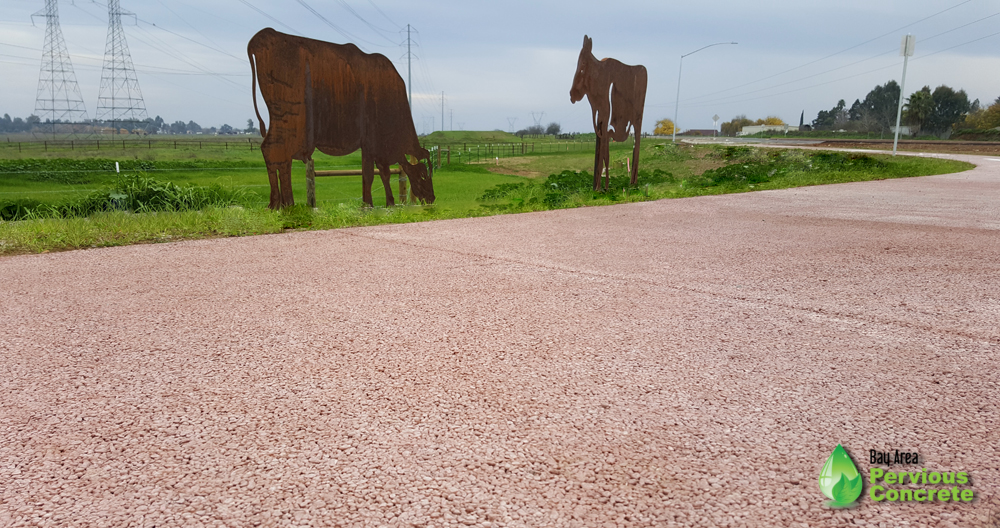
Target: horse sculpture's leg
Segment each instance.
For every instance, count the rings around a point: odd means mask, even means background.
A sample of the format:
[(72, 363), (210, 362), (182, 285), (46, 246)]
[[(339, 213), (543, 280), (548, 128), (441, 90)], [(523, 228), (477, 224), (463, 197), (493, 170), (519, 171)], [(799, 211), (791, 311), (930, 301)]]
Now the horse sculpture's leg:
[(383, 184), (386, 195), (386, 206), (391, 207), (395, 205), (395, 202), (391, 188), (390, 179), (390, 169), (391, 165), (387, 165), (384, 163), (378, 163), (377, 166), (380, 172), (380, 177)]
[(641, 122), (639, 122), (634, 125), (634, 137), (635, 137), (632, 162), (630, 178), (630, 185), (634, 187), (637, 185), (637, 178), (640, 150), (641, 126)]
[(601, 175), (601, 170), (603, 166), (602, 158), (603, 154), (602, 141), (600, 131), (598, 131), (597, 134), (595, 149), (595, 157), (594, 180), (593, 187), (594, 191), (600, 191)]
[(373, 207), (373, 202), (371, 189), (374, 179), (374, 160), (367, 156), (362, 150), (362, 168), (363, 200), (364, 204), (370, 207)]
[(609, 137), (605, 137), (605, 140), (602, 147), (604, 166), (605, 171), (604, 172), (605, 176), (604, 181), (604, 190), (606, 193), (609, 189), (610, 173), (610, 159), (609, 146), (611, 141)]

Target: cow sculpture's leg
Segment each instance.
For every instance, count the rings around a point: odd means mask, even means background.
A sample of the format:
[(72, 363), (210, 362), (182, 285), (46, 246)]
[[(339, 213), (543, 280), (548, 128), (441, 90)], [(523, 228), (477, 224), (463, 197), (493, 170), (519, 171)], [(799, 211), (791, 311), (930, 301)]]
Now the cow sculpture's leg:
[(291, 174), (292, 161), (291, 160), (278, 164), (278, 172), (280, 184), (281, 198), (281, 207), (289, 207), (294, 205), (294, 200), (292, 191)]
[(391, 175), (390, 172), (391, 165), (387, 165), (384, 163), (378, 163), (377, 166), (379, 170), (382, 183), (383, 184), (386, 196), (386, 206), (391, 207), (395, 205), (394, 197), (391, 188), (390, 179)]
[(362, 149), (362, 167), (363, 203), (369, 207), (373, 207), (373, 202), (371, 189), (374, 181), (374, 160), (370, 157)]
[(281, 198), (281, 194), (278, 175), (279, 167), (284, 163), (280, 162), (270, 163), (270, 162), (266, 164), (270, 186), (270, 192), (269, 209), (276, 210), (282, 207)]

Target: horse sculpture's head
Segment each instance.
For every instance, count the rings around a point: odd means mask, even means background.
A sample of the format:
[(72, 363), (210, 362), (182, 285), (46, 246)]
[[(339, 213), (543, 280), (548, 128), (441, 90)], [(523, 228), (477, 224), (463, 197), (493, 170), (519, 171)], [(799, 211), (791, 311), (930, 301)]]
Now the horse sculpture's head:
[(576, 72), (570, 92), (571, 103), (575, 103), (583, 99), (587, 92), (588, 84), (588, 72), (589, 66), (593, 59), (592, 48), (592, 39), (585, 35), (582, 49), (579, 56)]
[(418, 161), (414, 164), (404, 163), (401, 165), (409, 180), (413, 197), (427, 204), (432, 204), (435, 198), (432, 181), (432, 174), (429, 168), (430, 162), (430, 153), (422, 148), (421, 158), (427, 160), (426, 164), (422, 161)]

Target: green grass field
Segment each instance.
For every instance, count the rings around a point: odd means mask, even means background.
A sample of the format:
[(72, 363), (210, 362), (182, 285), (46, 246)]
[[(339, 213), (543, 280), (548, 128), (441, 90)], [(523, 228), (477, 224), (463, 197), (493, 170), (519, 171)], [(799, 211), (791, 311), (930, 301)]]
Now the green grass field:
[[(682, 145), (646, 139), (642, 144), (640, 167), (642, 174), (638, 188), (627, 189), (626, 159), (631, 157), (631, 144), (611, 144), (613, 187), (610, 193), (591, 192), (594, 150), (573, 150), (569, 142), (547, 141), (552, 150), (514, 155), (467, 164), (457, 162), (470, 156), (459, 157), (452, 145), (453, 163), (434, 171), (435, 204), (386, 208), (381, 181), (376, 178), (372, 191), (376, 208), (361, 207), (361, 176), (316, 178), (317, 210), (299, 206), (277, 213), (266, 208), (270, 188), (260, 151), (185, 148), (117, 150), (111, 158), (107, 152), (51, 151), (42, 156), (0, 158), (0, 209), (18, 200), (49, 206), (25, 220), (0, 222), (0, 255), (211, 237), (274, 233), (289, 229), (324, 229), (351, 226), (398, 223), (736, 192), (956, 172), (971, 168), (971, 164), (932, 158), (834, 155), (825, 157), (801, 151)], [(151, 186), (168, 187), (175, 193), (215, 187), (224, 190), (222, 202), (192, 210), (176, 206), (123, 210), (117, 198), (124, 199), (121, 176), (114, 171), (115, 160), (130, 178), (144, 178)], [(67, 213), (51, 214), (52, 206), (104, 199), (107, 205), (83, 219)], [(360, 154), (333, 158), (316, 153), (316, 169), (360, 168)], [(293, 192), (297, 204), (305, 203), (305, 165), (293, 162)], [(475, 139), (468, 133), (447, 133), (455, 139)], [(394, 194), (398, 186), (394, 177), (390, 183)]]

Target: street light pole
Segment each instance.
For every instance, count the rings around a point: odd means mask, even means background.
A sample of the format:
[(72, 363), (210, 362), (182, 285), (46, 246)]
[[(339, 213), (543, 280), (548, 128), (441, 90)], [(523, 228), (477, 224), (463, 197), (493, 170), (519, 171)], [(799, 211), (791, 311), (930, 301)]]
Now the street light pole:
[(672, 141), (676, 144), (676, 136), (678, 125), (677, 121), (678, 117), (679, 101), (679, 97), (683, 59), (685, 57), (691, 55), (707, 48), (719, 45), (736, 45), (738, 42), (720, 42), (705, 46), (687, 54), (681, 55), (678, 77), (677, 91), (675, 101), (675, 106), (674, 125)]
[(893, 156), (896, 156), (897, 150), (897, 146), (900, 133), (901, 112), (903, 104), (904, 91), (908, 57), (913, 55), (915, 44), (915, 36), (908, 34), (903, 39), (901, 45), (901, 53), (904, 57), (904, 62), (902, 76), (900, 86), (900, 93), (898, 103), (895, 132), (894, 133)]

